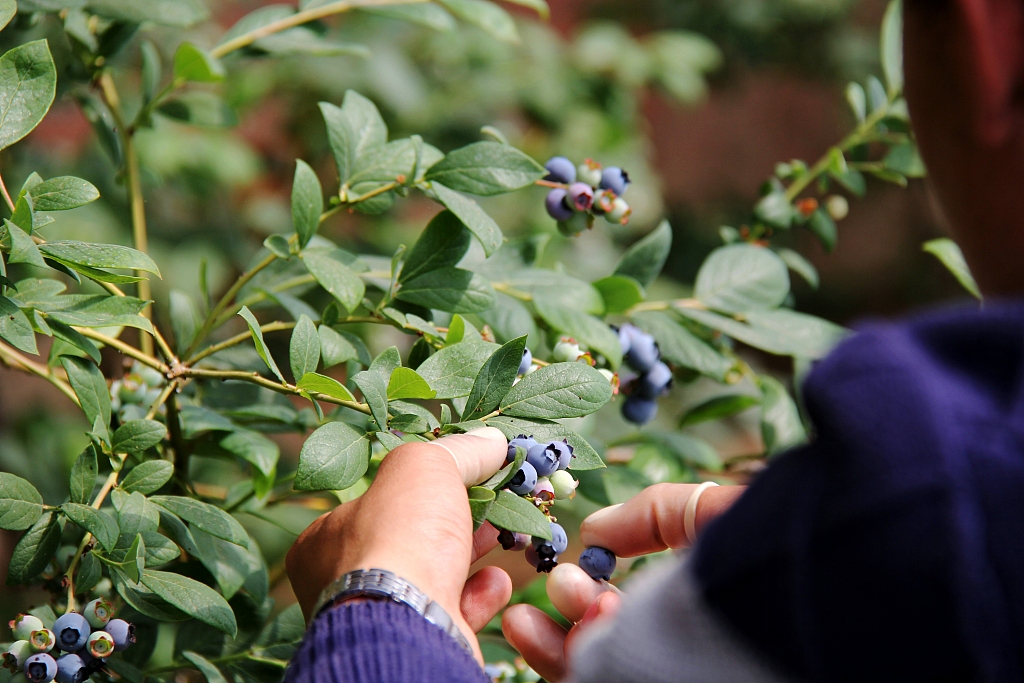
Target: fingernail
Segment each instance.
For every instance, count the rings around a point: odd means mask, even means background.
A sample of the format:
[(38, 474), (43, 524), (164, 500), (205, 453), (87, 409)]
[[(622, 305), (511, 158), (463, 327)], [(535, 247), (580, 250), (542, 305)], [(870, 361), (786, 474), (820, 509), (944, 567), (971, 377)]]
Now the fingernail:
[(507, 442), (506, 438), (500, 430), (494, 427), (481, 427), (471, 430), (465, 433), (468, 435), (484, 438), (495, 441)]
[(620, 503), (602, 509), (592, 514), (586, 518), (585, 522), (590, 523), (595, 523), (603, 520), (615, 512), (615, 511), (623, 505)]

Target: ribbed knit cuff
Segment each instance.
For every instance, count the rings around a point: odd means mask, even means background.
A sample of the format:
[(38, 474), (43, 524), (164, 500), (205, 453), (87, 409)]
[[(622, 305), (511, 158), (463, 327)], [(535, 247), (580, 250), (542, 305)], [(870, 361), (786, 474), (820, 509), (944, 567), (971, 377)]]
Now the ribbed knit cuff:
[(408, 607), (391, 601), (345, 602), (322, 613), (310, 627), (286, 673), (287, 683), (434, 683), (441, 681), (452, 683), (484, 683), (488, 680), (477, 662), (450, 636)]

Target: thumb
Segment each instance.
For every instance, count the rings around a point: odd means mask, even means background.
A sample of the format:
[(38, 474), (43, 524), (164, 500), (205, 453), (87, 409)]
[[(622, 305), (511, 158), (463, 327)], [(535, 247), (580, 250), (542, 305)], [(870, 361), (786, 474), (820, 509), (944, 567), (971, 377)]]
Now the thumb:
[(507, 439), (501, 431), (493, 427), (482, 427), (463, 434), (449, 435), (427, 444), (442, 448), (450, 454), (454, 459), (464, 483), (467, 487), (479, 484), (487, 480), (505, 465), (508, 447)]

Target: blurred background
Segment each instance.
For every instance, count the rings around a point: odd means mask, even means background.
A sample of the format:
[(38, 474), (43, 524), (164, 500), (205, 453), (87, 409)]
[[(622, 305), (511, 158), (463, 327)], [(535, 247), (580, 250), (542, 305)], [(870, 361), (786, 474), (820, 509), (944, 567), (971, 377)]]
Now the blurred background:
[[(467, 25), (422, 27), (379, 14), (353, 13), (331, 22), (331, 35), (352, 44), (346, 55), (284, 57), (271, 60), (232, 57), (226, 84), (195, 96), (207, 102), (192, 109), (193, 126), (160, 115), (140, 137), (152, 252), (164, 271), (155, 296), (165, 303), (171, 287), (198, 294), (200, 262), (207, 262), (211, 289), (220, 291), (254, 256), (266, 235), (290, 230), (289, 195), (296, 157), (309, 161), (327, 188), (338, 186), (317, 101), (340, 102), (346, 89), (354, 88), (378, 103), (395, 138), (415, 133), (445, 151), (479, 139), (481, 126), (491, 125), (540, 162), (554, 154), (621, 165), (634, 177), (629, 200), (635, 211), (628, 227), (604, 225), (572, 241), (559, 236), (543, 210), (542, 189), (484, 202), (509, 237), (545, 249), (543, 259), (589, 280), (609, 272), (622, 250), (667, 217), (675, 230), (673, 254), (651, 297), (685, 293), (705, 255), (720, 243), (719, 226), (742, 224), (776, 163), (796, 158), (812, 163), (855, 125), (843, 95), (846, 83), (878, 72), (878, 32), (885, 0), (551, 0), (551, 18), (546, 23), (526, 8), (505, 4), (517, 17), (523, 44), (506, 45)], [(851, 199), (850, 215), (840, 223), (838, 247), (828, 255), (805, 230), (778, 239), (806, 255), (822, 274), (818, 290), (795, 280), (796, 308), (848, 325), (871, 316), (891, 317), (963, 296), (955, 282), (919, 245), (942, 232), (924, 184), (912, 181), (907, 190), (870, 179), (866, 199)], [(126, 197), (109, 156), (72, 92), (59, 86), (57, 104), (35, 133), (0, 157), (0, 166), (9, 186), (17, 188), (33, 168), (46, 177), (74, 173), (101, 189), (103, 200), (77, 210), (45, 230), (48, 239), (70, 238), (131, 244)], [(65, 499), (69, 465), (85, 444), (85, 423), (49, 384), (0, 368), (0, 469), (27, 477), (51, 504)], [(411, 244), (436, 209), (431, 203), (408, 200), (381, 216), (335, 215), (322, 233), (352, 251), (389, 256), (399, 244)], [(289, 519), (247, 520), (275, 571), (293, 536), (323, 509), (300, 508)], [(728, 457), (758, 452), (756, 425), (741, 418), (702, 432)], [(190, 38), (211, 46), (234, 21), (266, 2), (255, 0), (208, 0), (214, 18)], [(153, 27), (142, 31), (168, 62), (182, 34)], [(303, 435), (281, 434), (282, 462), (296, 459)], [(137, 101), (139, 87), (125, 70), (118, 82), (126, 101)], [(7, 590), (0, 597), (5, 614), (33, 598)], [(372, 353), (399, 341), (376, 329), (368, 332)], [(58, 64), (70, 65), (70, 46), (60, 37), (50, 43)], [(519, 558), (512, 564), (518, 585), (525, 586), (533, 571)], [(117, 56), (117, 62), (134, 66), (140, 57), (137, 42)], [(42, 36), (61, 35), (45, 22), (18, 28)], [(594, 508), (581, 503), (565, 513), (577, 517)], [(287, 601), (288, 589), (283, 581), (275, 594)], [(778, 361), (764, 356), (753, 361), (770, 367)], [(694, 404), (693, 395), (680, 393), (680, 404)], [(626, 428), (613, 418), (609, 431)]]

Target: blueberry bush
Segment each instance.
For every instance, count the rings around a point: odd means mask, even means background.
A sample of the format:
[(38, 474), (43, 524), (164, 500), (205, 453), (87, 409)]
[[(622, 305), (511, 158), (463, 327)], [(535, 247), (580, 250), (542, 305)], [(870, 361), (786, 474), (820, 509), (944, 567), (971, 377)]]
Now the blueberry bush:
[[(743, 346), (791, 359), (797, 377), (844, 336), (843, 327), (793, 310), (792, 274), (817, 287), (817, 272), (801, 254), (772, 243), (779, 233), (807, 229), (831, 250), (851, 196), (864, 195), (867, 175), (901, 185), (923, 175), (902, 97), (899, 3), (891, 4), (882, 29), (882, 77), (851, 84), (846, 93), (855, 121), (851, 132), (815, 162), (780, 162), (743, 225), (721, 227), (722, 246), (708, 254), (687, 297), (649, 297), (670, 252), (673, 231), (664, 221), (623, 252), (615, 267), (582, 279), (541, 258), (548, 237), (612, 229), (630, 221), (632, 194), (644, 192), (644, 176), (594, 158), (537, 160), (509, 143), (498, 126), (483, 128), (477, 140), (455, 147), (420, 135), (394, 136), (374, 101), (354, 90), (318, 106), (337, 172), (329, 179), (300, 158), (293, 161), (289, 230), (272, 232), (239, 278), (214, 286), (203, 259), (193, 293), (176, 289), (155, 298), (150, 280), (161, 278), (161, 264), (150, 256), (144, 160), (152, 167), (190, 142), (163, 125), (170, 120), (200, 132), (232, 117), (222, 92), (243, 60), (267, 63), (366, 53), (366, 48), (333, 35), (322, 21), (337, 15), (373, 14), (374, 20), (456, 31), (455, 24), (473, 25), (500, 41), (540, 44), (533, 27), (523, 37), (507, 10), (487, 0), (312, 0), (261, 7), (221, 32), (200, 0), (0, 0), (9, 49), (0, 59), (0, 150), (13, 146), (44, 120), (59, 91), (79, 105), (117, 176), (109, 179), (30, 175), (0, 180), (7, 215), (0, 230), (0, 363), (53, 385), (85, 414), (88, 444), (74, 462), (65, 500), (46, 502), (36, 487), (17, 475), (0, 471), (0, 528), (22, 532), (11, 559), (7, 583), (42, 587), (50, 601), (13, 621), (4, 677), (77, 683), (87, 678), (166, 679), (182, 668), (196, 670), (211, 683), (277, 681), (304, 629), (298, 607), (276, 610), (269, 592), (282, 570), (268, 562), (247, 519), (293, 530), (282, 512), (307, 502), (315, 512), (362, 494), (390, 449), (490, 424), (513, 439), (506, 468), (469, 494), (475, 520), (494, 524), (506, 549), (521, 549), (541, 572), (567, 547), (567, 534), (552, 513), (553, 502), (578, 495), (600, 505), (618, 502), (619, 492), (661, 481), (695, 481), (720, 475), (723, 462), (713, 446), (680, 429), (759, 407), (765, 458), (808, 438), (797, 400), (777, 377), (759, 373), (744, 359)], [(635, 109), (631, 88), (654, 84), (685, 102), (699, 98), (719, 57), (713, 45), (696, 35), (665, 32), (641, 43), (608, 24), (582, 36), (576, 51), (616, 42), (636, 63), (587, 72), (594, 59), (558, 64), (564, 80), (587, 84), (601, 73), (621, 110)], [(134, 246), (48, 237), (66, 212), (89, 204), (120, 182), (125, 189)], [(387, 220), (407, 202), (426, 200), (436, 207), (407, 242), (385, 255), (356, 239), (339, 243), (319, 233), (327, 220)], [(614, 410), (638, 426), (652, 422), (664, 393), (685, 392), (699, 379), (719, 383), (725, 391), (672, 419), (679, 429), (644, 427), (605, 442), (578, 433), (579, 418)], [(509, 240), (487, 209), (497, 200), (542, 218), (546, 236)], [(445, 98), (486, 87), (449, 55), (453, 75), (439, 69), (430, 85)], [(661, 473), (601, 457), (606, 448), (639, 444), (669, 465)], [(521, 82), (519, 93), (540, 120), (559, 109), (558, 95)], [(280, 446), (267, 435), (300, 434), (304, 440), (296, 467), (279, 462)], [(968, 286), (971, 279), (951, 242), (928, 245)], [(368, 333), (381, 326), (409, 340), (371, 355)], [(595, 548), (582, 561), (594, 577), (610, 577), (616, 560)], [(176, 624), (172, 652), (154, 653), (165, 624)], [(515, 0), (544, 16), (544, 0)], [(147, 33), (176, 30), (158, 46)], [(123, 359), (125, 372), (111, 372), (111, 357)], [(60, 40), (59, 65), (50, 49)]]

